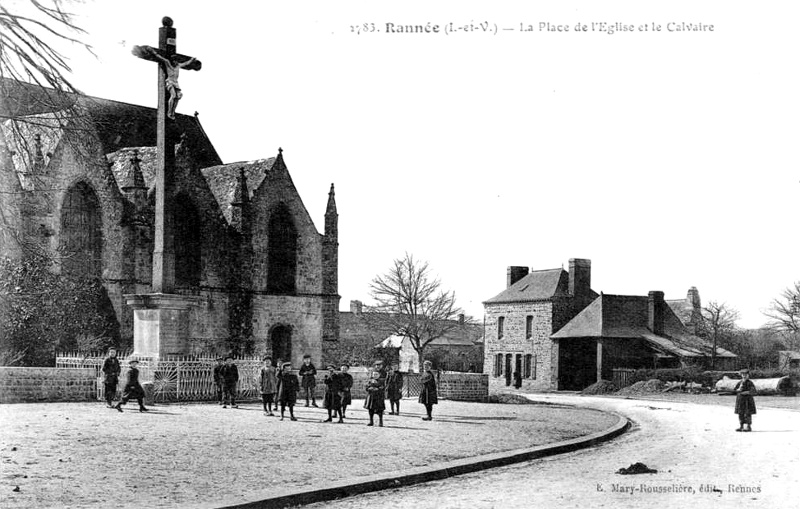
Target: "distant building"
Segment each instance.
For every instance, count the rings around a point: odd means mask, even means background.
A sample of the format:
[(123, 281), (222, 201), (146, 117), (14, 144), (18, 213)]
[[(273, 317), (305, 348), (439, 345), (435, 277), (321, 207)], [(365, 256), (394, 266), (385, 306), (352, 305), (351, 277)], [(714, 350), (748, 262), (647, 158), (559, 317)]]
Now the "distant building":
[[(431, 360), (434, 364), (434, 368), (446, 371), (483, 372), (483, 325), (465, 324), (461, 314), (458, 326), (453, 329), (443, 336), (432, 341), (425, 347), (425, 358)], [(398, 352), (401, 371), (420, 373), (419, 356), (408, 337), (396, 334), (392, 334), (376, 346), (383, 348), (396, 348)]]
[(800, 368), (800, 351), (778, 351), (778, 369), (782, 370), (791, 369), (795, 369)]
[(696, 287), (693, 286), (688, 290), (686, 299), (665, 300), (675, 314), (693, 335), (698, 333), (702, 319), (702, 308), (700, 296)]
[[(570, 259), (568, 271), (556, 269), (529, 272), (527, 267), (510, 266), (507, 271), (507, 288), (494, 297), (484, 302), (486, 335), (484, 372), (490, 375), (490, 390), (510, 385), (514, 371), (521, 373), (524, 389), (539, 390), (580, 390), (600, 379), (610, 379), (614, 368), (676, 367), (694, 364), (707, 364), (711, 357), (711, 344), (691, 333), (663, 298), (663, 292), (654, 291), (645, 296), (601, 295), (591, 289), (591, 261), (584, 259)], [(733, 367), (736, 355), (717, 347), (717, 367)]]

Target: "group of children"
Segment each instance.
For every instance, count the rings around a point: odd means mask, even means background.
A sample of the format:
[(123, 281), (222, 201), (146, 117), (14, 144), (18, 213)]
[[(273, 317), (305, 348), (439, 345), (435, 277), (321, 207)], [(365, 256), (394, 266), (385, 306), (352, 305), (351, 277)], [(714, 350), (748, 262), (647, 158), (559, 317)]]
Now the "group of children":
[[(292, 363), (279, 360), (274, 366), (271, 357), (265, 357), (259, 377), (259, 387), (265, 416), (274, 416), (273, 407), (276, 412), (280, 404), (280, 419), (284, 420), (287, 406), (289, 410), (290, 420), (295, 421), (294, 409), (299, 391), (305, 396), (305, 406), (317, 407), (314, 395), (317, 371), (309, 355), (305, 355), (297, 376), (292, 371)], [(382, 427), (386, 398), (390, 403), (390, 415), (399, 415), (404, 377), (395, 363), (387, 372), (382, 361), (376, 361), (366, 384), (366, 396), (364, 406), (370, 416), (368, 426), (374, 426), (374, 417), (378, 416), (378, 426)], [(344, 423), (347, 407), (352, 404), (351, 391), (354, 381), (347, 364), (342, 364), (337, 372), (335, 365), (328, 365), (323, 381), (325, 388), (323, 403), (329, 415), (323, 422), (333, 422), (334, 417), (338, 418), (337, 423)], [(135, 358), (129, 362), (128, 378), (121, 401), (116, 405), (111, 405), (121, 368), (113, 348), (103, 365), (107, 405), (122, 412), (122, 406), (132, 399), (138, 400), (140, 413), (148, 411), (143, 402), (145, 394), (139, 380), (138, 362)], [(236, 409), (236, 389), (239, 378), (238, 369), (230, 355), (224, 359), (220, 358), (212, 371), (219, 404), (225, 408), (229, 406)], [(431, 361), (424, 361), (421, 378), (422, 388), (418, 401), (425, 406), (427, 416), (422, 419), (432, 421), (432, 406), (438, 403), (436, 379), (431, 370)]]

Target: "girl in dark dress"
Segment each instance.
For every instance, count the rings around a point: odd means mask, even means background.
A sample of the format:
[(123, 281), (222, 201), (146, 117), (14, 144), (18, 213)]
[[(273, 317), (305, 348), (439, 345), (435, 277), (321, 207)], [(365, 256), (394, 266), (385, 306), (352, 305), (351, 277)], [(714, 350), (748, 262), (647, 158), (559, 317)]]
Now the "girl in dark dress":
[(327, 410), (328, 414), (328, 418), (322, 422), (332, 422), (333, 415), (339, 415), (338, 423), (342, 423), (341, 400), (340, 375), (336, 373), (333, 365), (327, 366), (328, 372), (324, 377), (325, 390), (324, 394), (323, 405)]
[(299, 381), (297, 376), (291, 372), (291, 362), (285, 362), (282, 367), (282, 371), (279, 377), (279, 385), (278, 400), (280, 404), (281, 416), (281, 420), (284, 420), (285, 409), (288, 405), (290, 413), (290, 420), (295, 421), (297, 420), (293, 413), (293, 408), (297, 399), (297, 393), (300, 387)]
[(341, 416), (342, 418), (346, 417), (346, 408), (352, 403), (351, 394), (351, 389), (353, 385), (353, 377), (348, 373), (349, 369), (349, 365), (343, 364), (339, 375), (340, 379), (341, 401)]
[(129, 399), (136, 399), (139, 405), (139, 412), (145, 412), (149, 410), (145, 407), (143, 401), (145, 394), (143, 389), (139, 382), (139, 378), (138, 361), (134, 359), (129, 362), (128, 378), (124, 390), (122, 399), (115, 407), (119, 412), (123, 412), (121, 406), (127, 403)]
[(387, 376), (387, 397), (390, 403), (390, 415), (399, 415), (400, 401), (402, 398), (403, 378), (402, 374), (399, 370), (399, 365), (393, 363), (391, 370)]
[(423, 372), (420, 379), (422, 386), (419, 398), (419, 402), (425, 405), (427, 416), (421, 419), (428, 421), (432, 420), (432, 409), (433, 405), (438, 403), (438, 397), (435, 377), (432, 371), (431, 372), (432, 365), (431, 361), (425, 361), (423, 364)]
[(740, 427), (735, 431), (740, 432), (748, 432), (752, 431), (751, 426), (752, 420), (751, 416), (756, 413), (756, 408), (753, 396), (756, 392), (755, 384), (749, 378), (749, 370), (741, 370), (742, 380), (735, 386), (734, 391), (736, 394), (735, 413), (739, 416)]
[(367, 425), (374, 426), (374, 415), (378, 414), (379, 420), (379, 426), (383, 427), (383, 414), (385, 410), (384, 393), (384, 382), (380, 375), (380, 371), (372, 371), (371, 379), (367, 382), (366, 389), (367, 394), (364, 405), (364, 408), (368, 410), (370, 421)]

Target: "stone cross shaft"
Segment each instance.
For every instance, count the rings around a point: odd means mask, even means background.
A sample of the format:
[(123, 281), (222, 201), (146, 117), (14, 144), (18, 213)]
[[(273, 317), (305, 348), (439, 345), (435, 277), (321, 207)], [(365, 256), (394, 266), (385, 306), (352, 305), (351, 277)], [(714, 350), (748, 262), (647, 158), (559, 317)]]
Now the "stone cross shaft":
[[(173, 180), (175, 169), (175, 153), (176, 131), (173, 120), (168, 117), (167, 107), (169, 96), (166, 84), (167, 70), (160, 58), (179, 64), (188, 62), (192, 57), (176, 54), (176, 30), (172, 27), (173, 23), (172, 18), (164, 17), (159, 32), (159, 48), (147, 46), (134, 46), (132, 53), (139, 58), (158, 63), (157, 160), (155, 184), (156, 199), (152, 286), (153, 293), (170, 293), (174, 291), (175, 277), (173, 191)], [(196, 60), (181, 67), (188, 70), (200, 70), (201, 62)]]

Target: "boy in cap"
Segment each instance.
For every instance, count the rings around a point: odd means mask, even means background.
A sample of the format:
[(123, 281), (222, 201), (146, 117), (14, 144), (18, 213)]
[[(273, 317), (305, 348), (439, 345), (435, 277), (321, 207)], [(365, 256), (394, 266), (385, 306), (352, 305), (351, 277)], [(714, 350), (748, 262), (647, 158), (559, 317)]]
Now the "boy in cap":
[(281, 417), (281, 421), (284, 420), (284, 413), (287, 406), (289, 407), (290, 415), (290, 420), (297, 421), (292, 411), (297, 399), (297, 393), (299, 389), (299, 381), (297, 376), (291, 372), (291, 362), (285, 362), (282, 367), (282, 371), (279, 378), (279, 388), (278, 399), (280, 403)]
[(386, 390), (390, 405), (390, 415), (399, 415), (400, 401), (402, 398), (403, 380), (403, 376), (399, 369), (399, 364), (393, 363), (390, 371), (387, 376)]
[(750, 374), (748, 369), (744, 369), (740, 371), (742, 377), (741, 381), (735, 386), (734, 391), (736, 393), (735, 412), (739, 417), (740, 427), (734, 431), (741, 432), (751, 432), (752, 415), (756, 413), (756, 408), (753, 396), (756, 392), (756, 388), (753, 382), (749, 378)]
[(420, 379), (422, 386), (419, 397), (419, 402), (425, 406), (427, 417), (423, 417), (422, 420), (428, 421), (432, 421), (432, 411), (433, 405), (438, 403), (438, 397), (435, 377), (432, 371), (432, 361), (426, 360), (423, 364), (423, 372)]
[(323, 406), (327, 409), (328, 418), (322, 422), (332, 422), (333, 415), (338, 415), (339, 418), (338, 423), (343, 423), (341, 408), (341, 383), (340, 375), (336, 373), (334, 365), (327, 365), (328, 373), (324, 378), (325, 390), (324, 395)]
[(271, 358), (268, 356), (264, 358), (264, 365), (261, 370), (260, 375), (259, 386), (265, 415), (273, 416), (272, 406), (274, 397), (277, 390), (277, 376), (275, 367), (272, 366)]
[(314, 397), (314, 391), (316, 384), (316, 380), (315, 378), (317, 371), (314, 365), (312, 364), (310, 354), (303, 355), (303, 364), (298, 373), (302, 381), (301, 386), (305, 394), (306, 403), (305, 407), (309, 407), (309, 397), (313, 406), (317, 407)]
[(136, 399), (139, 404), (139, 412), (145, 412), (149, 410), (145, 407), (143, 401), (145, 394), (143, 389), (139, 382), (138, 360), (132, 359), (129, 364), (128, 376), (122, 399), (115, 407), (119, 412), (123, 412), (121, 406), (127, 403), (129, 399)]
[(384, 379), (380, 378), (380, 373), (374, 370), (371, 375), (371, 379), (367, 382), (366, 389), (367, 394), (364, 405), (364, 408), (368, 410), (370, 421), (367, 425), (373, 426), (374, 415), (379, 415), (379, 426), (383, 427), (383, 414), (385, 410), (384, 394), (385, 388), (384, 383)]

